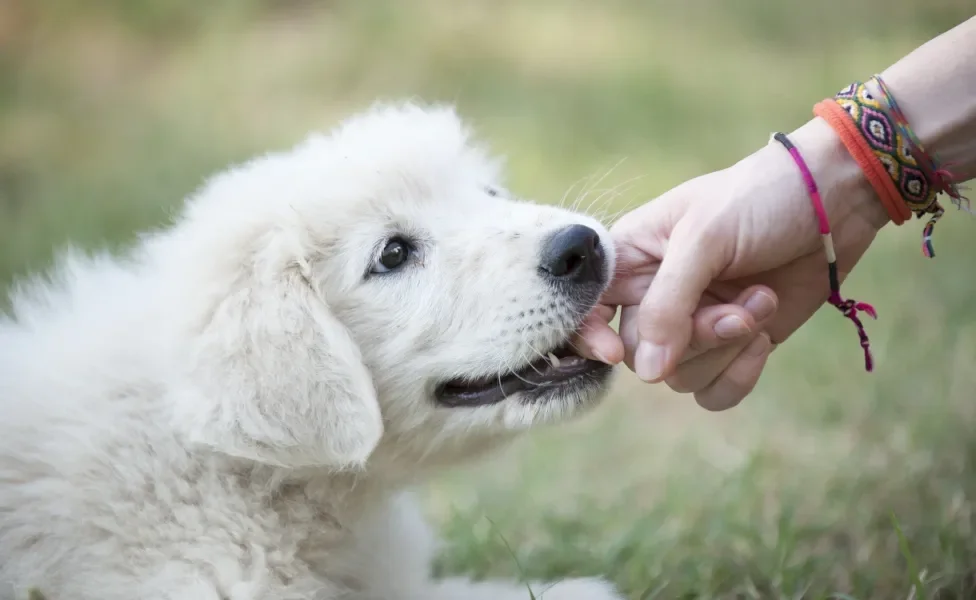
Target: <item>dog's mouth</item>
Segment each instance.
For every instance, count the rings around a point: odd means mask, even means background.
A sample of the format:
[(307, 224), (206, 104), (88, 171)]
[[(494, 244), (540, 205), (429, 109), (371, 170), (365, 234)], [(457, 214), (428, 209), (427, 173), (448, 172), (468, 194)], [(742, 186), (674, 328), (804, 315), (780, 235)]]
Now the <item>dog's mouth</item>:
[(603, 381), (613, 368), (609, 365), (579, 356), (568, 343), (548, 352), (545, 356), (528, 364), (520, 370), (478, 379), (456, 379), (440, 384), (435, 391), (435, 396), (439, 404), (450, 407), (465, 406), (480, 406), (498, 403), (515, 394), (522, 393), (525, 398), (530, 400), (559, 395), (579, 390), (587, 385)]

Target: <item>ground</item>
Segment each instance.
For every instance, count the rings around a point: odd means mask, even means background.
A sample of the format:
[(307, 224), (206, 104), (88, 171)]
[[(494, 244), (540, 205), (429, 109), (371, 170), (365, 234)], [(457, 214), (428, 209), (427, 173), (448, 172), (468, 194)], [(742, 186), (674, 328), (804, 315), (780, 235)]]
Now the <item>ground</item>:
[[(651, 1), (341, 2), (230, 0), (92, 0), (81, 5), (47, 0), (7, 0), (0, 4), (0, 287), (27, 270), (47, 266), (53, 249), (71, 240), (86, 246), (127, 243), (137, 229), (161, 222), (205, 174), (255, 152), (283, 146), (376, 100), (407, 97), (454, 102), (496, 149), (508, 155), (513, 189), (544, 201), (576, 200), (583, 185), (607, 175), (581, 202), (611, 217), (693, 176), (726, 166), (765, 142), (772, 130), (790, 130), (808, 118), (813, 103), (851, 81), (879, 71), (930, 37), (973, 14), (967, 0), (835, 0)], [(487, 464), (446, 476), (428, 491), (428, 509), (448, 540), (438, 571), (533, 578), (607, 574), (632, 599), (847, 598), (976, 598), (976, 537), (973, 526), (976, 485), (976, 374), (964, 375), (976, 356), (971, 270), (971, 218), (951, 212), (938, 227), (935, 261), (919, 252), (920, 222), (886, 231), (844, 288), (847, 294), (876, 304), (881, 320), (868, 324), (879, 368), (866, 375), (851, 327), (829, 307), (776, 352), (758, 389), (738, 409), (708, 414), (687, 398), (621, 376), (610, 402), (585, 421), (531, 436)]]

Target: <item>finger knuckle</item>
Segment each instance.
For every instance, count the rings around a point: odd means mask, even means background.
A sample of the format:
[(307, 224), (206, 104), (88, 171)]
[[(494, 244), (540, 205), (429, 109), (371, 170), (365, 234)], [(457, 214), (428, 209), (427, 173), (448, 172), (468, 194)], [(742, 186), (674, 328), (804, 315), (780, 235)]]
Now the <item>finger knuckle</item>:
[(701, 391), (695, 399), (705, 408), (714, 411), (722, 411), (736, 406), (753, 391), (758, 380), (759, 373), (737, 372), (733, 370), (722, 375), (708, 388)]
[(675, 307), (671, 303), (665, 302), (655, 302), (645, 301), (640, 307), (638, 320), (639, 326), (643, 327), (652, 326), (659, 329), (663, 326), (674, 322), (674, 312)]
[(740, 403), (745, 395), (741, 395), (732, 393), (728, 390), (722, 390), (708, 389), (695, 394), (695, 398), (698, 404), (703, 408), (711, 412), (720, 412), (732, 408)]

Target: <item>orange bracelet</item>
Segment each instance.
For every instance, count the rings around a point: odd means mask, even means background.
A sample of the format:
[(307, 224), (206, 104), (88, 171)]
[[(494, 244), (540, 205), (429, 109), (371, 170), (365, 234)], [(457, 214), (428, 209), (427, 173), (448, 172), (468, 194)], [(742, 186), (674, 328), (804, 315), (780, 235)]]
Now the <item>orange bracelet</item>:
[(813, 111), (815, 115), (825, 120), (840, 138), (845, 147), (858, 164), (877, 194), (892, 221), (896, 225), (901, 225), (911, 217), (912, 212), (903, 200), (899, 191), (895, 186), (884, 165), (874, 153), (848, 113), (834, 99), (826, 99), (815, 105)]

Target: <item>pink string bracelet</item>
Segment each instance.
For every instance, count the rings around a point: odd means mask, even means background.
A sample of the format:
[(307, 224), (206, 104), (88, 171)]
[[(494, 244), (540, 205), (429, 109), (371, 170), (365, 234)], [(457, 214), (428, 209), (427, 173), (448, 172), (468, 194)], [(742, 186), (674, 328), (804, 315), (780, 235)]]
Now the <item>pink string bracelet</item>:
[(830, 294), (827, 301), (855, 324), (865, 359), (865, 367), (868, 372), (873, 371), (873, 359), (867, 334), (858, 313), (862, 311), (877, 320), (877, 313), (872, 305), (850, 299), (843, 299), (840, 294), (840, 284), (836, 261), (836, 256), (827, 215), (820, 194), (813, 176), (799, 152), (785, 134), (777, 132), (772, 135), (772, 139), (778, 142), (786, 148), (801, 172), (818, 220), (819, 230), (827, 259)]

